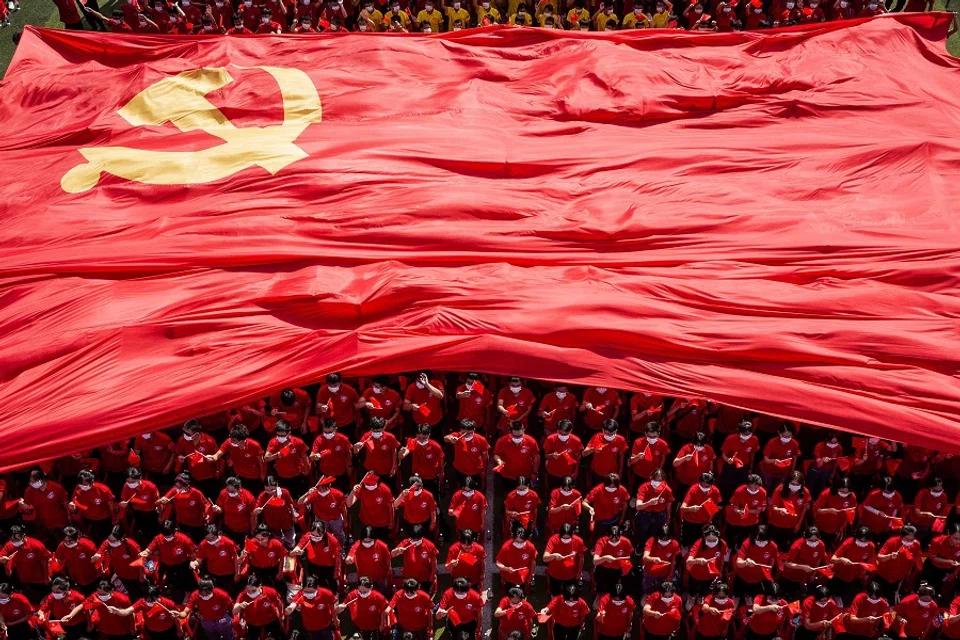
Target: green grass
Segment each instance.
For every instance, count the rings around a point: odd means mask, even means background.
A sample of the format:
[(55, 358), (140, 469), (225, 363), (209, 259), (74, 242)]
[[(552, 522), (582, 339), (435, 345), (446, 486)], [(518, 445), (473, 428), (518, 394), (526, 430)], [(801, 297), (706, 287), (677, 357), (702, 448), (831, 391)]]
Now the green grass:
[[(32, 25), (50, 27), (61, 27), (56, 9), (48, 0), (23, 0), (21, 11), (11, 14), (12, 26), (0, 30), (0, 76), (4, 75), (10, 63), (15, 47), (12, 41), (11, 36), (26, 25)], [(952, 55), (960, 57), (960, 34), (955, 34), (948, 40), (947, 47)], [(110, 12), (117, 2), (103, 3), (101, 12), (109, 16)], [(950, 10), (956, 11), (960, 10), (960, 0), (952, 0)], [(935, 0), (934, 8), (938, 10), (944, 10), (944, 0)]]

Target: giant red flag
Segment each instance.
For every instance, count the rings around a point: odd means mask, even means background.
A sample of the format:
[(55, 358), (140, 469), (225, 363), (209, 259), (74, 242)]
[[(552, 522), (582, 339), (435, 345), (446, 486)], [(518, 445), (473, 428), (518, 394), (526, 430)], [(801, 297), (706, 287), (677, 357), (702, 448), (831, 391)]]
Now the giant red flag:
[(923, 14), (826, 24), (766, 33), (690, 34), (667, 30), (594, 34), (500, 27), (429, 37), (363, 34), (242, 38), (147, 37), (27, 30), (2, 88), (0, 171), (6, 185), (0, 211), (0, 468), (32, 462), (205, 414), (335, 370), (356, 374), (419, 369), (470, 369), (707, 398), (762, 412), (958, 450), (958, 247), (960, 67), (943, 49), (950, 14)]

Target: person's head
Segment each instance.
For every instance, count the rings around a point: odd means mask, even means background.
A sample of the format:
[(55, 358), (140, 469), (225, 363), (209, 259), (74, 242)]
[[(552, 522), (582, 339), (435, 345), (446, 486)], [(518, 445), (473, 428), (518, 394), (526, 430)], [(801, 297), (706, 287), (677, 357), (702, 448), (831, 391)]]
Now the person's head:
[[(249, 432), (246, 426), (242, 424), (238, 424), (231, 428), (229, 436), (231, 440), (234, 444), (241, 444), (245, 442), (249, 436)], [(242, 17), (241, 19), (241, 25), (242, 23)]]
[(416, 524), (411, 527), (409, 538), (415, 543), (417, 543), (423, 539), (425, 531), (423, 525), (419, 524)]
[[(201, 25), (204, 31), (209, 31), (213, 30), (214, 25), (212, 16), (207, 15), (203, 15), (201, 18)], [(191, 440), (197, 436), (190, 438), (184, 433), (184, 437)]]
[(72, 526), (68, 526), (63, 529), (63, 541), (64, 545), (71, 548), (77, 546), (80, 534), (76, 528)]
[(942, 494), (944, 486), (942, 477), (934, 476), (929, 479), (928, 483), (928, 487), (932, 496), (938, 497)]
[(672, 536), (672, 532), (669, 525), (664, 525), (657, 530), (656, 535), (657, 540), (662, 546), (666, 546), (673, 540)]
[(417, 492), (421, 491), (423, 488), (423, 481), (420, 476), (415, 474), (409, 478), (409, 486), (412, 491)]
[(781, 590), (778, 584), (772, 581), (765, 581), (763, 585), (763, 590), (768, 602), (773, 602), (779, 599)]
[[(232, 19), (233, 28), (240, 29), (244, 26), (244, 22), (242, 14), (235, 14)], [(290, 393), (291, 399), (293, 396), (292, 390), (284, 390), (281, 394), (281, 402), (284, 403), (284, 394), (288, 392)], [(250, 4), (252, 5), (252, 0), (250, 0)], [(292, 399), (289, 404), (293, 403)]]
[(30, 486), (36, 489), (41, 489), (46, 483), (46, 475), (40, 468), (35, 468), (29, 473), (28, 481)]
[(234, 476), (227, 479), (225, 484), (225, 488), (228, 494), (229, 495), (234, 496), (238, 495), (241, 491), (242, 487), (242, 482), (240, 478)]
[(245, 590), (248, 596), (254, 598), (260, 595), (262, 588), (261, 578), (256, 575), (249, 575), (245, 586)]
[(271, 535), (269, 527), (264, 524), (259, 524), (254, 530), (254, 538), (261, 546), (265, 546), (269, 543)]
[(610, 527), (609, 535), (608, 537), (610, 541), (616, 543), (620, 541), (621, 535), (621, 529), (619, 525), (614, 525)]
[(145, 600), (149, 603), (153, 603), (160, 599), (161, 595), (161, 591), (159, 587), (151, 584), (147, 587), (145, 595)]
[(371, 526), (365, 526), (362, 530), (362, 544), (367, 547), (373, 546), (376, 537), (374, 528)]
[(883, 588), (879, 583), (875, 581), (871, 581), (867, 586), (865, 591), (868, 598), (875, 603), (879, 601), (883, 596)]
[(610, 473), (605, 476), (604, 481), (604, 487), (608, 490), (612, 492), (616, 491), (620, 486), (620, 479), (618, 474), (614, 473)]
[(870, 534), (870, 530), (866, 526), (861, 526), (856, 529), (853, 534), (853, 538), (856, 545), (861, 547), (865, 547), (869, 545)]
[(782, 495), (791, 495), (802, 492), (805, 480), (803, 474), (795, 470), (784, 479)]
[(804, 539), (809, 546), (814, 547), (820, 545), (821, 535), (818, 528), (814, 526), (810, 526), (805, 530), (804, 535)]
[(515, 526), (513, 533), (513, 540), (515, 545), (520, 546), (524, 546), (527, 540), (528, 536), (527, 532), (525, 528), (521, 526)]
[(471, 419), (465, 419), (459, 422), (459, 426), (461, 433), (466, 437), (471, 437), (475, 434), (476, 428), (476, 422)]
[[(281, 391), (280, 397), (280, 401), (283, 406), (289, 407), (295, 404), (296, 400), (296, 396), (295, 391), (291, 388), (286, 388)], [(243, 17), (239, 13), (234, 18), (235, 23), (238, 17), (241, 23), (243, 22)]]
[(752, 494), (756, 494), (762, 487), (762, 479), (758, 474), (752, 473), (747, 476), (746, 481), (747, 490)]
[[(384, 375), (378, 375), (373, 379), (372, 386), (373, 392), (377, 394), (382, 394), (389, 386), (389, 378)], [(371, 10), (372, 13), (372, 7)]]
[(111, 13), (112, 18), (118, 20), (122, 20), (124, 17), (122, 10), (114, 9)]
[(717, 527), (712, 525), (708, 525), (703, 528), (703, 540), (705, 545), (710, 548), (714, 548), (719, 544), (720, 538), (720, 533)]
[(97, 585), (96, 589), (98, 597), (101, 601), (107, 601), (112, 597), (114, 590), (113, 584), (107, 580), (100, 580)]
[(329, 418), (324, 420), (322, 428), (323, 437), (326, 439), (332, 439), (336, 435), (337, 431), (337, 427), (335, 419)]
[(405, 594), (412, 597), (416, 594), (419, 589), (419, 582), (416, 580), (411, 578), (404, 580), (403, 585), (403, 590)]
[(574, 532), (573, 526), (569, 523), (563, 523), (558, 532), (560, 539), (566, 542), (571, 540), (573, 536)]
[(852, 486), (852, 481), (847, 477), (837, 477), (831, 489), (833, 493), (841, 497), (845, 498), (851, 495), (853, 487)]
[(714, 474), (708, 471), (701, 474), (699, 480), (700, 487), (705, 490), (707, 490), (714, 485)]
[[(182, 430), (184, 439), (192, 441), (196, 440), (201, 431), (201, 425), (199, 421), (195, 419), (190, 419), (184, 423)], [(208, 15), (203, 17), (209, 17)]]
[(524, 593), (519, 587), (513, 587), (508, 590), (507, 594), (509, 601), (511, 605), (516, 605), (522, 602), (524, 598)]
[(655, 422), (648, 422), (644, 429), (648, 441), (651, 440), (654, 442), (658, 440), (661, 432), (660, 425)]
[(837, 432), (831, 429), (825, 432), (824, 439), (825, 444), (831, 448), (839, 447), (839, 440)]
[(160, 530), (162, 535), (168, 540), (172, 540), (176, 535), (178, 530), (177, 526), (175, 522), (171, 520), (165, 520), (161, 525)]
[(768, 528), (766, 524), (759, 524), (756, 528), (753, 534), (752, 539), (753, 543), (762, 547), (767, 545), (770, 539), (770, 536)]
[(459, 577), (454, 580), (452, 586), (454, 593), (463, 595), (464, 597), (469, 591), (470, 587), (468, 581), (464, 577)]
[(562, 493), (565, 495), (570, 495), (573, 491), (575, 487), (575, 480), (570, 476), (565, 476), (561, 482), (560, 488)]
[(713, 584), (711, 590), (715, 600), (722, 604), (728, 600), (730, 588), (726, 583), (720, 582), (718, 581)]
[(606, 419), (602, 424), (602, 430), (605, 438), (610, 439), (616, 435), (618, 428), (618, 424), (616, 420), (610, 419)]
[(676, 585), (671, 581), (663, 581), (660, 586), (660, 591), (661, 597), (665, 600), (671, 600), (676, 593)]
[[(739, 424), (738, 428), (738, 432), (740, 436), (741, 440), (747, 441), (753, 434), (753, 426), (752, 422), (744, 420)], [(658, 12), (663, 11), (659, 7), (664, 6), (660, 3), (658, 3)]]
[[(615, 17), (607, 20), (604, 26), (604, 31), (615, 31), (619, 29), (619, 24)], [(608, 7), (605, 11), (608, 15), (612, 15), (613, 7)]]
[(22, 546), (26, 537), (26, 532), (23, 526), (19, 525), (15, 525), (10, 528), (10, 537), (11, 541), (14, 546)]
[(708, 438), (706, 433), (699, 431), (694, 435), (692, 442), (696, 451), (703, 450), (707, 443)]
[(321, 520), (315, 520), (311, 526), (310, 533), (311, 541), (318, 542), (325, 540), (327, 531), (327, 525), (325, 521)]
[(651, 485), (655, 488), (659, 488), (665, 480), (665, 474), (662, 469), (655, 469), (650, 475), (650, 481)]
[(318, 593), (320, 585), (317, 577), (311, 576), (304, 580), (301, 592), (304, 598), (311, 600), (315, 599)]
[(575, 602), (579, 599), (578, 596), (578, 590), (576, 584), (571, 584), (564, 585), (563, 592), (564, 599), (568, 602)]
[(291, 431), (290, 425), (284, 420), (281, 419), (276, 422), (275, 431), (277, 439), (281, 442), (285, 442), (289, 438)]
[(913, 544), (916, 540), (917, 528), (913, 525), (908, 524), (901, 527), (900, 535), (902, 542), (909, 544)]
[(469, 372), (466, 377), (466, 386), (468, 389), (472, 389), (476, 383), (481, 381), (481, 377), (479, 373), (475, 372)]
[(824, 585), (820, 585), (814, 588), (813, 595), (816, 602), (823, 604), (830, 600), (831, 595), (828, 587)]
[(460, 542), (462, 546), (469, 546), (473, 544), (475, 540), (475, 535), (472, 529), (467, 528), (460, 531)]
[[(508, 379), (510, 391), (517, 395), (522, 389), (522, 380), (518, 377), (515, 376)], [(526, 9), (524, 4), (520, 3), (517, 10), (519, 15), (525, 13)]]
[(468, 476), (464, 479), (463, 492), (471, 496), (476, 489), (476, 482), (473, 477)]
[(357, 590), (360, 595), (365, 597), (369, 595), (371, 591), (372, 587), (372, 581), (368, 577), (364, 576), (359, 579), (357, 587)]
[(70, 583), (68, 579), (62, 577), (58, 577), (53, 580), (51, 584), (51, 592), (55, 599), (61, 599), (67, 595), (70, 591)]
[(557, 433), (561, 440), (565, 440), (569, 438), (573, 428), (573, 423), (569, 420), (560, 420), (557, 424)]
[(617, 604), (621, 604), (625, 601), (627, 593), (626, 594), (626, 589), (622, 583), (623, 582), (618, 581), (614, 586), (610, 594), (612, 601)]
[(559, 399), (564, 399), (568, 392), (568, 387), (566, 383), (558, 382), (554, 386), (555, 392)]
[(783, 422), (778, 428), (778, 433), (781, 441), (785, 444), (790, 442), (793, 438), (793, 429), (791, 424), (787, 422)]
[(122, 527), (116, 524), (111, 530), (107, 538), (108, 545), (112, 547), (119, 547), (123, 542), (125, 538), (125, 535)]
[(518, 421), (512, 421), (509, 426), (510, 433), (513, 440), (518, 443), (523, 437), (525, 429), (523, 423)]
[(383, 417), (377, 416), (370, 419), (370, 423), (371, 435), (375, 438), (380, 438), (383, 434), (386, 427), (386, 421)]
[(464, 28), (464, 24), (463, 20), (459, 19), (458, 19), (454, 21), (453, 26), (453, 31), (459, 31), (463, 29)]
[(945, 532), (949, 539), (951, 543), (955, 546), (960, 545), (960, 523), (953, 523), (946, 528)]
[(210, 524), (205, 527), (204, 532), (204, 537), (207, 542), (214, 543), (218, 542), (220, 538), (220, 532), (218, 526), (215, 524)]
[(432, 434), (432, 430), (430, 426), (425, 424), (419, 425), (416, 438), (419, 443), (424, 444), (428, 443)]
[(177, 490), (181, 492), (185, 492), (189, 490), (191, 485), (191, 474), (187, 471), (183, 471), (175, 477), (175, 486)]
[(126, 485), (132, 488), (138, 488), (142, 480), (142, 473), (139, 468), (133, 467), (129, 467), (126, 472)]
[(78, 483), (77, 487), (82, 490), (91, 490), (96, 479), (92, 471), (86, 470), (82, 470), (77, 474)]
[(328, 388), (331, 392), (335, 392), (339, 390), (341, 383), (342, 378), (340, 373), (335, 372), (326, 375), (326, 383)]
[(264, 484), (267, 491), (277, 492), (280, 488), (276, 477), (272, 475), (268, 475), (265, 479)]
[(516, 490), (519, 495), (525, 495), (529, 490), (529, 481), (525, 476), (520, 476), (517, 480), (517, 485)]
[(920, 586), (917, 589), (917, 595), (918, 601), (922, 606), (932, 605), (936, 597), (936, 592), (933, 586), (926, 582), (921, 582)]

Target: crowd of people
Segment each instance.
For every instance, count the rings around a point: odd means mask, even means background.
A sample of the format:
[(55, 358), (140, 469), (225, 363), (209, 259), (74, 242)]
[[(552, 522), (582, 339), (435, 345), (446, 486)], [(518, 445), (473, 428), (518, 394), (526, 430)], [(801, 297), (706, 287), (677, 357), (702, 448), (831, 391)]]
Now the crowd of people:
[[(126, 0), (108, 16), (101, 13), (97, 0), (55, 0), (62, 21), (67, 29), (84, 29), (84, 20), (90, 29), (125, 33), (234, 35), (360, 31), (379, 31), (435, 33), (496, 24), (587, 31), (657, 28), (728, 32), (839, 20), (878, 15), (887, 10), (882, 0), (676, 0), (424, 0), (236, 0), (213, 0), (207, 3), (194, 0)], [(930, 0), (893, 0), (892, 11), (926, 11), (930, 5)], [(0, 24), (9, 24), (10, 12), (20, 8), (17, 0), (0, 5)]]
[(299, 638), (330, 640), (349, 630), (368, 640), (386, 637), (426, 640), (442, 629), (455, 640), (475, 640), (489, 630), (502, 640), (523, 640), (540, 631), (555, 640), (694, 637), (716, 639), (872, 640), (887, 636), (931, 640), (938, 636), (960, 640), (960, 598), (954, 593), (960, 558), (957, 500), (960, 456), (786, 421), (695, 398), (670, 398), (598, 387), (581, 388), (510, 377), (425, 372), (345, 381), (335, 372), (315, 387), (290, 388), (234, 409), (3, 475), (0, 487), (0, 627), (8, 640), (36, 638), (170, 639)]

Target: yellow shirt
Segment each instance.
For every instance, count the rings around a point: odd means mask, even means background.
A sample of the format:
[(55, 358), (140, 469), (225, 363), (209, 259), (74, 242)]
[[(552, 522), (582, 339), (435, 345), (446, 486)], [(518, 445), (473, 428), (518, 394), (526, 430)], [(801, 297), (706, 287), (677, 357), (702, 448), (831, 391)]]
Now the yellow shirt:
[(511, 15), (509, 19), (509, 25), (516, 25), (519, 18), (521, 24), (528, 26), (532, 26), (532, 18), (529, 13), (525, 13), (521, 18), (516, 14)]
[(493, 21), (499, 23), (501, 19), (499, 12), (496, 8), (492, 6), (488, 9), (484, 9), (481, 5), (476, 7), (477, 17), (477, 26), (480, 26), (484, 18), (489, 15)]
[(580, 10), (579, 12), (575, 9), (571, 9), (567, 15), (567, 21), (569, 25), (574, 25), (578, 24), (582, 20), (590, 20), (590, 13), (585, 9)]
[(665, 11), (660, 13), (654, 13), (650, 18), (649, 23), (652, 28), (665, 28), (669, 26), (670, 16), (669, 11)]
[[(538, 19), (539, 27), (546, 28), (546, 26), (544, 23), (547, 16), (543, 14), (539, 14)], [(559, 20), (558, 16), (554, 15), (553, 16), (555, 23), (552, 28), (559, 28)]]
[(418, 25), (424, 22), (429, 22), (434, 33), (437, 33), (441, 31), (443, 20), (443, 14), (435, 8), (429, 13), (425, 10), (421, 10), (418, 14), (416, 18)]
[(368, 13), (367, 15), (370, 21), (374, 23), (372, 30), (377, 31), (381, 31), (383, 28), (383, 14), (379, 10), (375, 9), (373, 11)]
[[(516, 13), (519, 4), (521, 0), (508, 0), (507, 7), (507, 14), (511, 16)], [(532, 5), (528, 2), (527, 4), (530, 9), (533, 9)]]
[(599, 13), (596, 19), (596, 27), (598, 31), (603, 31), (605, 28), (607, 22), (611, 20), (618, 23), (618, 19), (615, 13), (608, 15), (605, 13)]
[(622, 29), (633, 29), (647, 27), (649, 21), (645, 15), (641, 13), (639, 17), (633, 12), (629, 12), (624, 18), (622, 24)]
[(458, 20), (462, 21), (463, 25), (465, 28), (470, 26), (470, 15), (468, 11), (461, 6), (460, 10), (456, 10), (451, 6), (446, 8), (446, 12), (448, 23), (447, 27), (448, 31), (452, 31), (454, 22)]
[[(410, 19), (407, 13), (401, 10), (397, 15), (400, 16), (401, 23), (404, 28), (409, 28), (410, 23)], [(394, 14), (391, 9), (383, 18), (383, 23), (384, 29), (389, 29)]]

